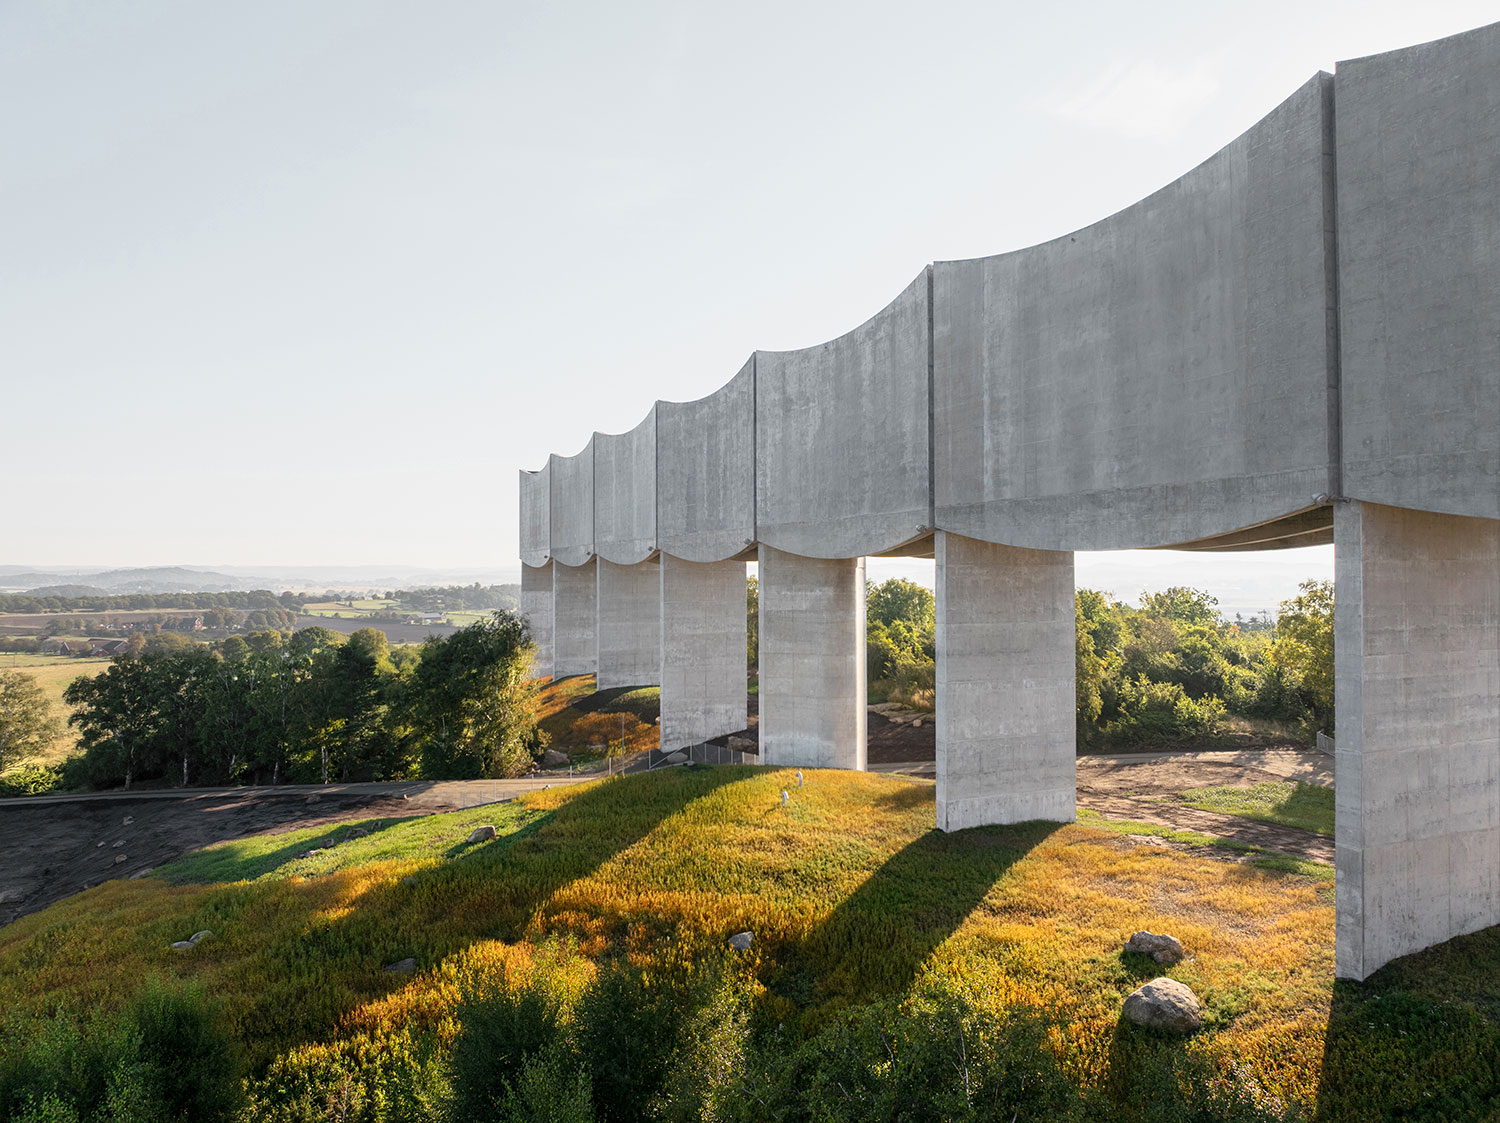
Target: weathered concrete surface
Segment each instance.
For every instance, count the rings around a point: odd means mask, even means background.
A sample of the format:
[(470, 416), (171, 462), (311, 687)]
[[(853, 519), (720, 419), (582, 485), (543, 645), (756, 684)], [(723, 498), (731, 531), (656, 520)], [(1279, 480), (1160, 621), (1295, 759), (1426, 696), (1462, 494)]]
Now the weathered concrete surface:
[(661, 678), (662, 611), (660, 566), (655, 560), (632, 565), (619, 565), (601, 558), (597, 560), (598, 572), (597, 626), (598, 644), (597, 686), (600, 690), (623, 686), (658, 685)]
[(532, 673), (537, 677), (548, 677), (553, 674), (554, 596), (552, 562), (536, 568), (523, 562), (521, 588), (521, 613), (527, 622), (537, 650)]
[(553, 673), (556, 678), (596, 673), (598, 652), (597, 615), (598, 578), (596, 560), (591, 559), (576, 567), (556, 563), (552, 566), (554, 595)]
[(661, 749), (680, 749), (747, 728), (746, 603), (746, 565), (738, 561), (698, 563), (663, 554), (660, 563), (662, 651), (660, 715)]
[(1325, 193), (1325, 75), (1319, 75), (1232, 144), (1172, 184), (1108, 219), (1048, 243), (992, 257), (934, 265), (934, 477), (938, 527), (970, 537), (1020, 546), (1071, 550), (1170, 545), (1250, 526), (1312, 505), (1315, 494), (1330, 493), (1331, 336), (1329, 238)]
[(550, 558), (550, 523), (551, 493), (550, 464), (535, 472), (522, 470), (520, 474), (520, 556), (525, 565), (536, 567), (544, 566)]
[(549, 463), (550, 489), (550, 557), (566, 566), (582, 566), (594, 553), (594, 455), (595, 443), (592, 439), (580, 453), (571, 457), (551, 456)]
[(1336, 506), (1336, 761), (1337, 975), (1362, 979), (1391, 959), (1500, 922), (1500, 521), (1439, 515), (1351, 501)]
[(850, 333), (818, 346), (790, 352), (756, 352), (756, 490), (758, 540), (764, 544), (809, 557), (846, 558), (880, 553), (918, 536), (930, 525), (929, 393), (929, 277), (925, 270), (887, 308)]
[(1074, 564), (1071, 553), (998, 546), (940, 531), (936, 537), (937, 619), (937, 826), (943, 830), (1040, 819), (1068, 823), (1076, 818), (1076, 741)]
[(759, 732), (761, 761), (775, 765), (866, 769), (865, 565), (863, 559), (811, 559), (786, 553), (762, 544), (758, 556), (759, 602)]
[(1337, 65), (1338, 212), (1342, 358), (1343, 493), (1359, 500), (1458, 514), (1500, 519), (1500, 188), (1500, 24), (1445, 39)]
[(729, 383), (704, 399), (685, 403), (658, 402), (658, 530), (660, 549), (686, 561), (717, 562), (741, 555), (755, 541), (755, 360), (753, 356)]
[(657, 523), (657, 412), (654, 406), (644, 420), (629, 432), (619, 435), (596, 433), (593, 440), (595, 461), (594, 518), (595, 551), (600, 558), (621, 565), (630, 565), (647, 560), (656, 549)]

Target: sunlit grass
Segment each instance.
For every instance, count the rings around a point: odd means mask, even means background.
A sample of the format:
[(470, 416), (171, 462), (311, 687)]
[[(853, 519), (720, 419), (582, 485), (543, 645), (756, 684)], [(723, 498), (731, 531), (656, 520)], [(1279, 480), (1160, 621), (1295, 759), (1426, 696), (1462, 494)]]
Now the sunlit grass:
[(1180, 793), (1179, 800), (1189, 807), (1302, 829), (1332, 837), (1334, 833), (1334, 790), (1330, 788), (1290, 780), (1260, 782), (1247, 787), (1215, 786), (1192, 789)]

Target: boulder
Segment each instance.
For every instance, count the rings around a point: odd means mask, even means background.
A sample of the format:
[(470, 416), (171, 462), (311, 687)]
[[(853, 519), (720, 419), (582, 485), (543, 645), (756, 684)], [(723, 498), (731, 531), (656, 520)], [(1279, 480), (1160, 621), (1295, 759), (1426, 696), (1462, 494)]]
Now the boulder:
[(734, 949), (740, 951), (748, 951), (752, 944), (753, 938), (753, 934), (749, 931), (742, 931), (731, 936), (728, 941), (730, 946)]
[(210, 930), (200, 930), (192, 935), (189, 939), (190, 944), (196, 945), (204, 939), (213, 937), (213, 932)]
[(758, 744), (756, 740), (749, 738), (737, 736), (730, 736), (727, 740), (727, 747), (731, 750), (735, 751), (755, 753), (757, 749)]
[(133, 815), (125, 815), (123, 819), (122, 825), (127, 826), (131, 825), (135, 820)]
[(571, 764), (571, 758), (567, 753), (554, 749), (548, 749), (543, 754), (540, 762), (543, 768), (563, 767)]
[(406, 975), (410, 975), (414, 973), (416, 968), (416, 962), (414, 958), (409, 957), (387, 965), (383, 970), (388, 973)]
[(481, 825), (473, 830), (465, 841), (470, 844), (491, 840), (497, 836), (496, 828), (492, 825)]
[(121, 839), (122, 840), (118, 840), (112, 844), (113, 848), (119, 848), (125, 845), (125, 840)]
[(1181, 942), (1173, 936), (1165, 934), (1156, 934), (1142, 930), (1131, 935), (1124, 948), (1125, 952), (1149, 956), (1159, 965), (1172, 966), (1186, 958), (1186, 952)]
[(365, 837), (370, 834), (370, 829), (356, 827), (349, 830), (345, 838), (350, 840)]
[(667, 764), (681, 764), (686, 762), (690, 758), (686, 752), (679, 750), (668, 755), (665, 759)]
[(1139, 1026), (1181, 1034), (1189, 1034), (1200, 1028), (1202, 1023), (1198, 1000), (1189, 987), (1169, 978), (1157, 977), (1131, 993), (1124, 1001), (1122, 1013), (1126, 1019)]
[(184, 951), (193, 949), (196, 945), (187, 940), (173, 942), (170, 946), (173, 950)]
[(125, 862), (128, 856), (122, 853), (115, 856), (114, 860), (114, 864), (119, 864)]

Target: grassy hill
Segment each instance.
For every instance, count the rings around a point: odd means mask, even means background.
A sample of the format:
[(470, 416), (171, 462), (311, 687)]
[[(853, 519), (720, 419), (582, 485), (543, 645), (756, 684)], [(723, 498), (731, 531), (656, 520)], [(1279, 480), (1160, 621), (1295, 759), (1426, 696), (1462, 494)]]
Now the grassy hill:
[[(50, 1010), (114, 1010), (155, 980), (196, 980), (244, 1051), (259, 1118), (432, 1119), (426, 1098), (458, 1036), (465, 994), (537, 984), (573, 1001), (623, 965), (639, 973), (647, 994), (712, 970), (734, 974), (744, 1014), (675, 1025), (677, 1034), (621, 1031), (614, 1050), (654, 1047), (695, 1080), (717, 1072), (740, 1090), (703, 1118), (760, 1118), (753, 1098), (786, 1058), (823, 1058), (787, 1077), (805, 1106), (844, 1065), (876, 1095), (924, 1045), (911, 1026), (938, 1026), (927, 1038), (979, 1056), (986, 1026), (1037, 1025), (1037, 1067), (1127, 1118), (1174, 1119), (1176, 1094), (1240, 1106), (1193, 1118), (1284, 1118), (1289, 1111), (1331, 1120), (1484, 1118), (1500, 1101), (1500, 929), (1397, 962), (1365, 986), (1332, 984), (1333, 903), (1327, 878), (1265, 869), (1082, 823), (934, 832), (932, 786), (896, 777), (811, 770), (801, 790), (786, 770), (682, 768), (527, 796), (518, 803), (399, 822), (242, 840), (197, 853), (142, 880), (105, 883), (0, 930), (0, 1008), (9, 1011), (12, 1044)], [(1205, 1028), (1185, 1043), (1119, 1024), (1123, 996), (1159, 972), (1190, 985), (1204, 1004)], [(1120, 953), (1128, 934), (1142, 928), (1179, 935), (1192, 957), (1169, 971)], [(972, 1100), (967, 1067), (945, 1062), (923, 1078)], [(725, 1026), (760, 1061), (716, 1066)], [(745, 929), (755, 934), (750, 951), (726, 958), (725, 939)], [(494, 824), (498, 838), (470, 846), (464, 840), (478, 823)], [(341, 1087), (363, 1107), (339, 1116), (329, 1107)], [(188, 952), (168, 946), (203, 928), (215, 934)], [(416, 961), (410, 977), (384, 969), (407, 956)], [(934, 993), (960, 1004), (951, 1024)], [(889, 1118), (941, 1118), (930, 1108)]]

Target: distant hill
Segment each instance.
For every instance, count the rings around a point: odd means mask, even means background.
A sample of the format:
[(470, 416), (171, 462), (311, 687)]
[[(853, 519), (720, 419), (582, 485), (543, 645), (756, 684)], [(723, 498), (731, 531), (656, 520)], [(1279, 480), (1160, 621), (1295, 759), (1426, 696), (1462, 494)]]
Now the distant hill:
[(24, 595), (43, 597), (56, 597), (73, 599), (87, 597), (108, 596), (112, 594), (107, 590), (96, 586), (75, 584), (50, 585), (26, 590)]
[(117, 569), (93, 573), (17, 572), (0, 576), (0, 587), (22, 591), (45, 589), (52, 587), (89, 587), (88, 593), (52, 595), (87, 595), (137, 593), (223, 592), (244, 588), (244, 580), (223, 573), (179, 567), (153, 567)]

